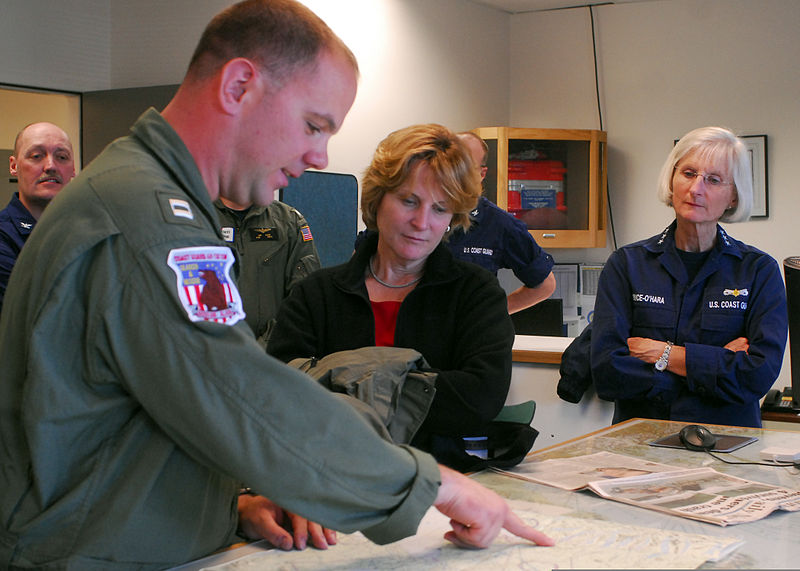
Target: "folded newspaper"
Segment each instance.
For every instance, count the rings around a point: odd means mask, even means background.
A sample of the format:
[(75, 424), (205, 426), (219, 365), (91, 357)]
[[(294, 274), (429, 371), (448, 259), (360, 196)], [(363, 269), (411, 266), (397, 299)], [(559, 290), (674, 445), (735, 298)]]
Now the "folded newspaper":
[(569, 490), (590, 489), (601, 497), (670, 514), (723, 526), (759, 520), (776, 510), (800, 511), (800, 491), (747, 480), (723, 474), (711, 468), (686, 469), (607, 452), (577, 457), (525, 462), (510, 470), (497, 471), (510, 476)]

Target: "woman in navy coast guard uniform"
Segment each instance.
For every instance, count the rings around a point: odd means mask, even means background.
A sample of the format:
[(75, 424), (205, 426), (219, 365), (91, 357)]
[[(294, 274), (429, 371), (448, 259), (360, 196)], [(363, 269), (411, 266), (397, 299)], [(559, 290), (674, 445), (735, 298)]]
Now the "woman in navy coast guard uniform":
[(771, 387), (780, 371), (787, 337), (788, 320), (784, 285), (777, 262), (764, 252), (730, 237), (717, 222), (747, 221), (752, 205), (752, 177), (748, 152), (742, 141), (725, 128), (707, 127), (691, 131), (678, 142), (662, 167), (658, 190), (660, 200), (675, 210), (675, 221), (657, 236), (622, 247), (611, 255), (600, 278), (592, 335), (592, 372), (599, 397), (615, 401), (614, 423), (635, 417), (761, 427), (759, 401)]

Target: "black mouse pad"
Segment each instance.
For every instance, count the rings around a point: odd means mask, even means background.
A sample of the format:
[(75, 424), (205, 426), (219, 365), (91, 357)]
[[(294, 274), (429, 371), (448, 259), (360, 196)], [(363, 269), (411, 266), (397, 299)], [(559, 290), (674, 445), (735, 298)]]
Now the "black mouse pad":
[[(724, 453), (731, 452), (757, 441), (757, 437), (727, 435), (713, 434), (717, 437), (717, 441), (711, 452), (720, 452)], [(672, 448), (685, 449), (685, 445), (681, 442), (679, 432), (669, 436), (658, 439), (649, 443), (651, 446)]]

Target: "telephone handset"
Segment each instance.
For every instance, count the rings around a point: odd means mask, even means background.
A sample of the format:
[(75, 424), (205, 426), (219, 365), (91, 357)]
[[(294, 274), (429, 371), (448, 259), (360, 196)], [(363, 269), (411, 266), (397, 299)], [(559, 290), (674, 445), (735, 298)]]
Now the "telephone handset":
[(785, 387), (782, 391), (775, 389), (770, 390), (765, 397), (762, 406), (762, 410), (767, 411), (783, 411), (788, 412), (800, 408), (793, 398), (792, 387)]

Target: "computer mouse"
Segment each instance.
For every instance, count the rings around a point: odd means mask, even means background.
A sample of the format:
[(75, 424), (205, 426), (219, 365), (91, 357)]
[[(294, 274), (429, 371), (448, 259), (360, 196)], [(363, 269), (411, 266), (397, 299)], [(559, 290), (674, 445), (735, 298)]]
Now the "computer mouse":
[(717, 437), (707, 428), (700, 425), (693, 424), (684, 426), (679, 433), (680, 440), (687, 449), (695, 451), (710, 451), (715, 445), (717, 441)]

